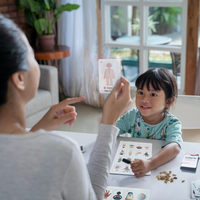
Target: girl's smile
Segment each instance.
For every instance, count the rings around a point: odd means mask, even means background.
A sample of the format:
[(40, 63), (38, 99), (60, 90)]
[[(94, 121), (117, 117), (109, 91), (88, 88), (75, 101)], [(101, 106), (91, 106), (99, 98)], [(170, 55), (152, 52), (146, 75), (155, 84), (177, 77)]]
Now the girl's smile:
[(140, 105), (141, 109), (146, 110), (152, 108), (150, 107), (145, 106), (141, 106)]
[(155, 90), (150, 83), (149, 87), (149, 91), (147, 88), (146, 83), (143, 88), (139, 88), (137, 92), (136, 99), (136, 106), (140, 112), (142, 116), (145, 121), (146, 122), (150, 124), (156, 124), (160, 122), (164, 119), (164, 111), (166, 107), (166, 99), (165, 95), (164, 90), (160, 89), (161, 90)]

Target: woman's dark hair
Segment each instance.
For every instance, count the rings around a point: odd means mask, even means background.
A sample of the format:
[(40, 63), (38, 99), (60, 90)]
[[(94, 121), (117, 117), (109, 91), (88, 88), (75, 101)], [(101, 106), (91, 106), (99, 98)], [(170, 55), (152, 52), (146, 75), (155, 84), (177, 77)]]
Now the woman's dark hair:
[(8, 81), (10, 76), (16, 72), (19, 71), (24, 70), (28, 70), (27, 55), (27, 49), (25, 44), (21, 37), (20, 33), (21, 31), (16, 25), (16, 24), (9, 19), (5, 18), (4, 16), (0, 14), (0, 106), (6, 103), (7, 101)]
[(148, 91), (150, 83), (155, 90), (159, 90), (163, 89), (165, 93), (166, 99), (167, 100), (173, 98), (177, 98), (178, 94), (177, 83), (175, 78), (173, 74), (168, 70), (164, 68), (152, 68), (147, 71), (139, 76), (137, 79), (135, 84), (136, 84), (137, 89), (143, 89), (144, 85), (146, 84)]

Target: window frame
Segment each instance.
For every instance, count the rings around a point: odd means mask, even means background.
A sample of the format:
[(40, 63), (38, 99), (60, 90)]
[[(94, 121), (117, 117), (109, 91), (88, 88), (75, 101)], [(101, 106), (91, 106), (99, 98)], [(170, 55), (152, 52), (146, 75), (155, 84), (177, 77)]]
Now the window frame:
[[(187, 32), (188, 0), (178, 1), (167, 1), (169, 2), (163, 1), (139, 0), (135, 1), (117, 0), (101, 0), (101, 10), (102, 22), (101, 20), (102, 28), (102, 45), (109, 48), (113, 47), (124, 48), (128, 48), (138, 50), (140, 51), (139, 58), (139, 64), (140, 62), (139, 70), (139, 74), (145, 72), (148, 68), (148, 61), (147, 56), (148, 50), (168, 51), (182, 54), (181, 55), (181, 85), (179, 90), (179, 94), (185, 94), (185, 84), (186, 62)], [(182, 46), (158, 45), (150, 45), (146, 44), (147, 35), (148, 19), (148, 7), (182, 7), (182, 13), (181, 17), (182, 21), (182, 33), (181, 37), (182, 39)], [(110, 21), (110, 17), (109, 6), (129, 6), (129, 5), (138, 7), (140, 11), (140, 45), (137, 45), (118, 43), (110, 41), (108, 40), (111, 38), (110, 31)], [(136, 88), (132, 86), (132, 90)]]

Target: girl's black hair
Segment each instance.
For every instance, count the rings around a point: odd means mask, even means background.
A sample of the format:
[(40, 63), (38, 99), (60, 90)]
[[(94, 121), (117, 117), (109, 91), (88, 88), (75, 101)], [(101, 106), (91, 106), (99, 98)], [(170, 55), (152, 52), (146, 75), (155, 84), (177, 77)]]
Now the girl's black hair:
[(148, 91), (150, 83), (154, 89), (155, 90), (159, 90), (163, 89), (165, 93), (166, 99), (167, 100), (173, 98), (177, 98), (178, 94), (177, 84), (176, 80), (174, 76), (168, 69), (162, 68), (152, 68), (147, 71), (139, 76), (136, 81), (135, 86), (136, 84), (137, 89), (143, 89), (144, 85), (146, 84)]
[(7, 102), (8, 82), (10, 76), (18, 71), (24, 70), (28, 70), (29, 69), (27, 61), (27, 49), (25, 44), (21, 37), (20, 33), (21, 31), (16, 25), (16, 24), (9, 19), (5, 18), (4, 16), (0, 14), (0, 106), (6, 103)]

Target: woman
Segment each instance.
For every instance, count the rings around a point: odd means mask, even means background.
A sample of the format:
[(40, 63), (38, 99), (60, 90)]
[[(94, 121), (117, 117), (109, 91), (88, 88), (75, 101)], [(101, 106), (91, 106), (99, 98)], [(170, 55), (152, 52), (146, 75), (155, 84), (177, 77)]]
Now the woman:
[(102, 118), (97, 139), (87, 167), (86, 166), (78, 145), (70, 138), (58, 136), (52, 132), (47, 132), (55, 129), (63, 123), (72, 125), (76, 118), (75, 108), (69, 105), (83, 100), (85, 98), (81, 98), (68, 99), (56, 105), (52, 106), (45, 116), (28, 132), (25, 129), (26, 125), (24, 112), (26, 104), (36, 95), (40, 74), (38, 65), (34, 57), (34, 53), (22, 31), (10, 20), (0, 15), (0, 199), (18, 199), (22, 200), (27, 199), (49, 200), (54, 199), (58, 200), (63, 199), (75, 200), (79, 199), (84, 200), (88, 200), (103, 199), (103, 195), (106, 185), (110, 163), (111, 150), (117, 136), (119, 130), (114, 126), (117, 120), (125, 111), (131, 103), (130, 94), (130, 86), (127, 80), (123, 78), (118, 81), (110, 95), (107, 98), (104, 105)]

